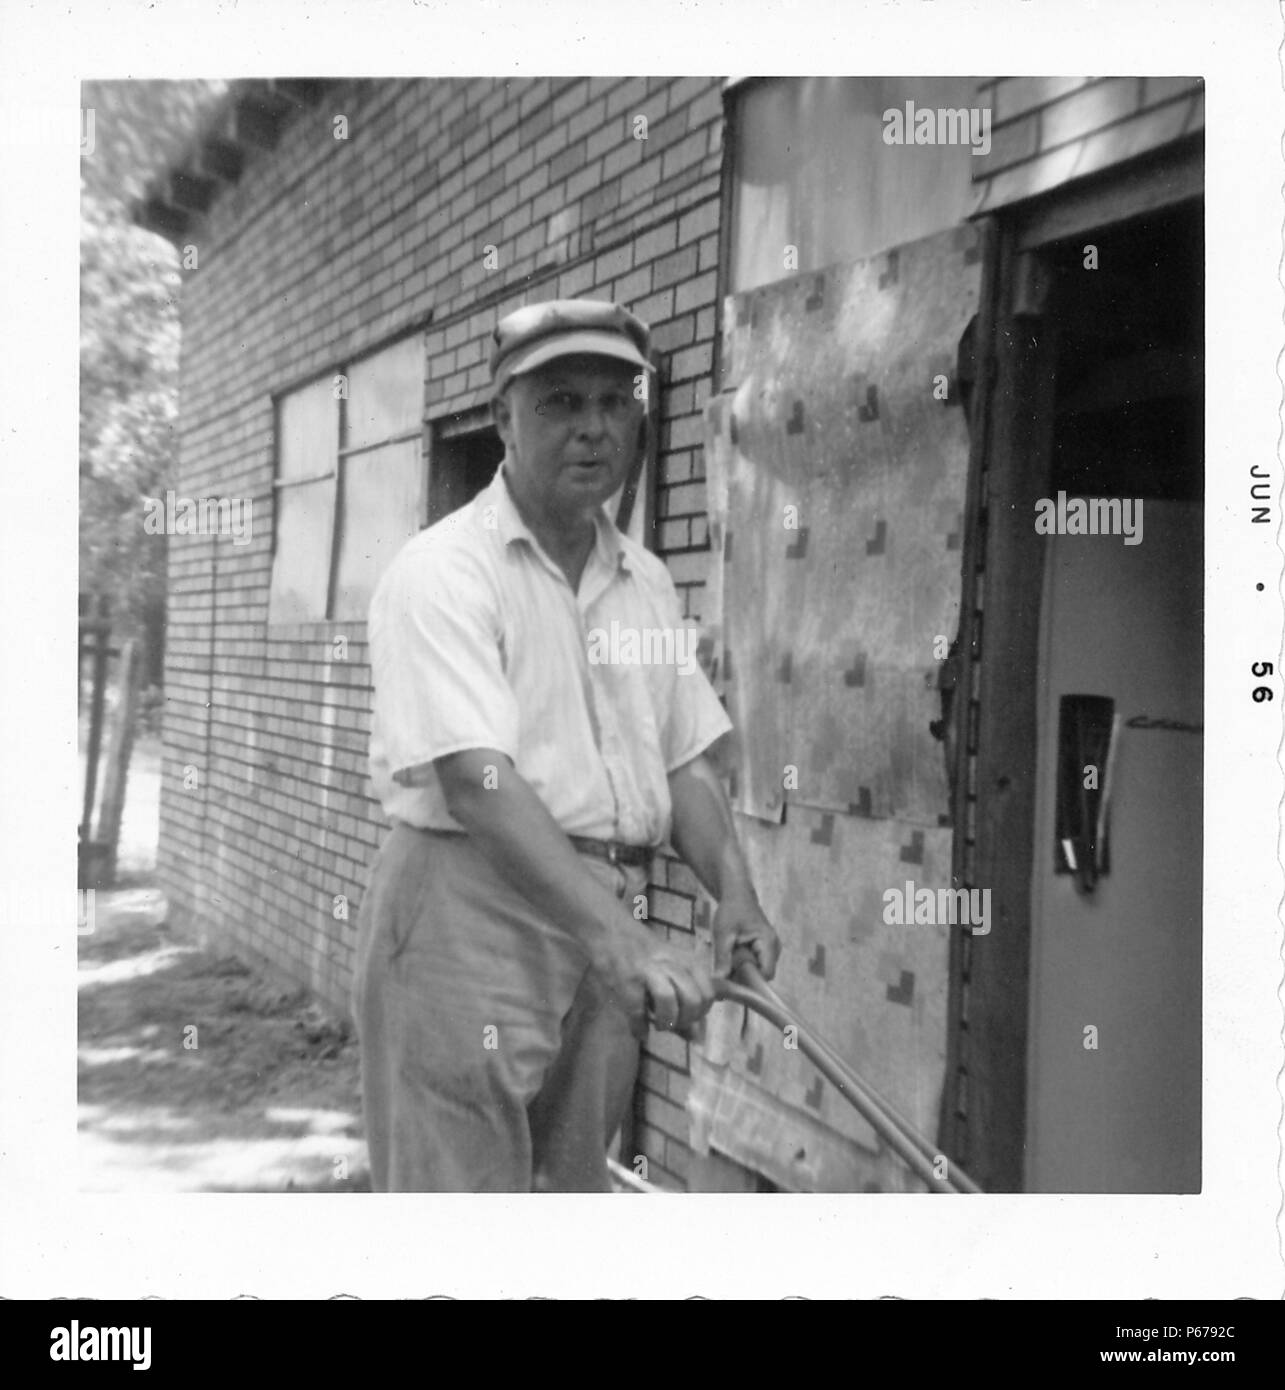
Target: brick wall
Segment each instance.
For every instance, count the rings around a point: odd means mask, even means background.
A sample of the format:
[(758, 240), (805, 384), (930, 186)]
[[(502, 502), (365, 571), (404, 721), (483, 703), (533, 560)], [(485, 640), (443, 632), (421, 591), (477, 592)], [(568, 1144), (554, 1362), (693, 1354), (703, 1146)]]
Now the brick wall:
[[(722, 124), (719, 80), (684, 77), (338, 83), (286, 126), (275, 149), (258, 153), (184, 244), (195, 248), (196, 267), (184, 271), (179, 496), (247, 497), (253, 504), (253, 539), (171, 537), (160, 875), (179, 922), (205, 941), (258, 960), (346, 1009), (360, 890), (385, 823), (365, 776), (370, 690), (364, 623), (267, 624), (272, 554), (273, 396), (432, 318), (426, 336), (428, 422), (483, 404), (487, 382), (485, 341), (499, 316), (523, 303), (552, 297), (601, 296), (623, 301), (650, 323), (663, 361), (658, 518), (661, 542), (692, 618), (697, 620), (708, 561), (700, 417), (712, 383)], [(686, 1045), (659, 1035), (649, 1045), (639, 1097), (638, 1151), (648, 1154), (651, 1180), (682, 1187), (690, 1162), (685, 1145)], [(678, 864), (661, 868), (655, 913), (674, 933), (691, 933), (696, 883)], [(709, 1182), (752, 1187), (754, 1178), (711, 1161)], [(347, 140), (335, 139), (335, 118), (347, 117)], [(647, 117), (647, 139), (635, 139), (635, 117)]]
[(1204, 85), (1199, 77), (1147, 76), (1097, 78), (1047, 76), (994, 78), (979, 85), (978, 106), (991, 108), (992, 134), (989, 154), (977, 158), (974, 180), (979, 186), (976, 211), (988, 211), (1086, 176), (1204, 130)]

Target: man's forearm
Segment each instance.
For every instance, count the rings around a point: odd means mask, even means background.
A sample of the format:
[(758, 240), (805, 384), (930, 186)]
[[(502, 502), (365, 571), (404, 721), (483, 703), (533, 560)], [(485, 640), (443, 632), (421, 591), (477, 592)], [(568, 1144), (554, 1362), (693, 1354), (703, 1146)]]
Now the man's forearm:
[[(541, 913), (567, 928), (593, 956), (610, 926), (628, 908), (587, 872), (577, 852), (530, 785), (501, 754), (490, 750), (471, 750), (438, 762), (452, 816), (467, 830), (492, 866)], [(494, 778), (486, 775), (488, 765), (495, 769)]]
[(703, 755), (670, 773), (669, 780), (672, 808), (671, 845), (695, 872), (703, 887), (718, 901), (756, 900), (748, 869), (736, 835), (734, 820), (721, 783), (709, 762)]

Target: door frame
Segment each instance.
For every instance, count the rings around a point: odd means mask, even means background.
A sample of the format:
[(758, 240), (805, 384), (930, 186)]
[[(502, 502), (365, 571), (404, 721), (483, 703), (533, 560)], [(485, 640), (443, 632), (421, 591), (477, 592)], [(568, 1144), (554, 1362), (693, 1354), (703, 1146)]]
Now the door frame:
[(1037, 752), (1037, 694), (1044, 551), (1033, 525), (1035, 502), (1049, 493), (1058, 325), (1049, 311), (1048, 249), (1053, 243), (1203, 196), (1203, 141), (1197, 136), (981, 219), (983, 267), (969, 423), (970, 445), (959, 624), (953, 667), (951, 765), (954, 885), (991, 890), (991, 930), (976, 938), (963, 928), (951, 933), (946, 1072), (939, 1127), (940, 1145), (988, 1192), (1024, 1190), (1029, 1039), (1031, 915)]

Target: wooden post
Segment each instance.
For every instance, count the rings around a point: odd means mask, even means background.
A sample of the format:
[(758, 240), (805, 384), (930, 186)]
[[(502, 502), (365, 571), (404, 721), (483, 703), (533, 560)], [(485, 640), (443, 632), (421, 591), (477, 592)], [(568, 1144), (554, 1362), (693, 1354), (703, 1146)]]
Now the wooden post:
[(957, 881), (993, 893), (992, 926), (988, 935), (973, 938), (957, 932), (952, 940), (947, 1090), (943, 1105), (942, 1142), (987, 1192), (1023, 1190), (1030, 976), (1030, 896), (1037, 740), (1036, 706), (1043, 551), (1034, 529), (1034, 502), (1048, 490), (1056, 355), (1054, 306), (1048, 300), (1049, 281), (1037, 253), (1017, 251), (1012, 226), (1000, 226), (991, 255), (978, 340), (983, 372), (971, 461), (969, 530), (965, 545), (961, 637), (963, 675), (955, 699), (964, 700), (956, 814), (954, 869)]
[(112, 718), (102, 800), (96, 840), (101, 852), (105, 882), (109, 884), (115, 879), (117, 851), (137, 714), (139, 682), (138, 643), (133, 637), (122, 644), (118, 674), (119, 696)]
[(98, 766), (101, 749), (103, 713), (107, 668), (110, 625), (108, 618), (109, 600), (107, 595), (99, 594), (96, 617), (88, 625), (94, 639), (92, 673), (90, 726), (81, 828), (82, 853), (88, 854), (93, 838), (93, 816), (97, 788)]

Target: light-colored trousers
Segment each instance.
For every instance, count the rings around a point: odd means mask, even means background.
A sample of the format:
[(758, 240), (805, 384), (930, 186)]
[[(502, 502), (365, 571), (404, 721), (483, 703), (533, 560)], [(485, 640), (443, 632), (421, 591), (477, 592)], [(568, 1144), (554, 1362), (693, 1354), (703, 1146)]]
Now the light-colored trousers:
[[(467, 836), (434, 834), (396, 822), (376, 856), (360, 909), (353, 1009), (361, 1050), (362, 1097), (373, 1191), (610, 1191), (605, 1151), (629, 1109), (638, 1065), (638, 1047), (623, 1012), (606, 995), (578, 943), (566, 930), (547, 920), (504, 881)], [(584, 867), (629, 904), (646, 889), (647, 870), (580, 855)]]

